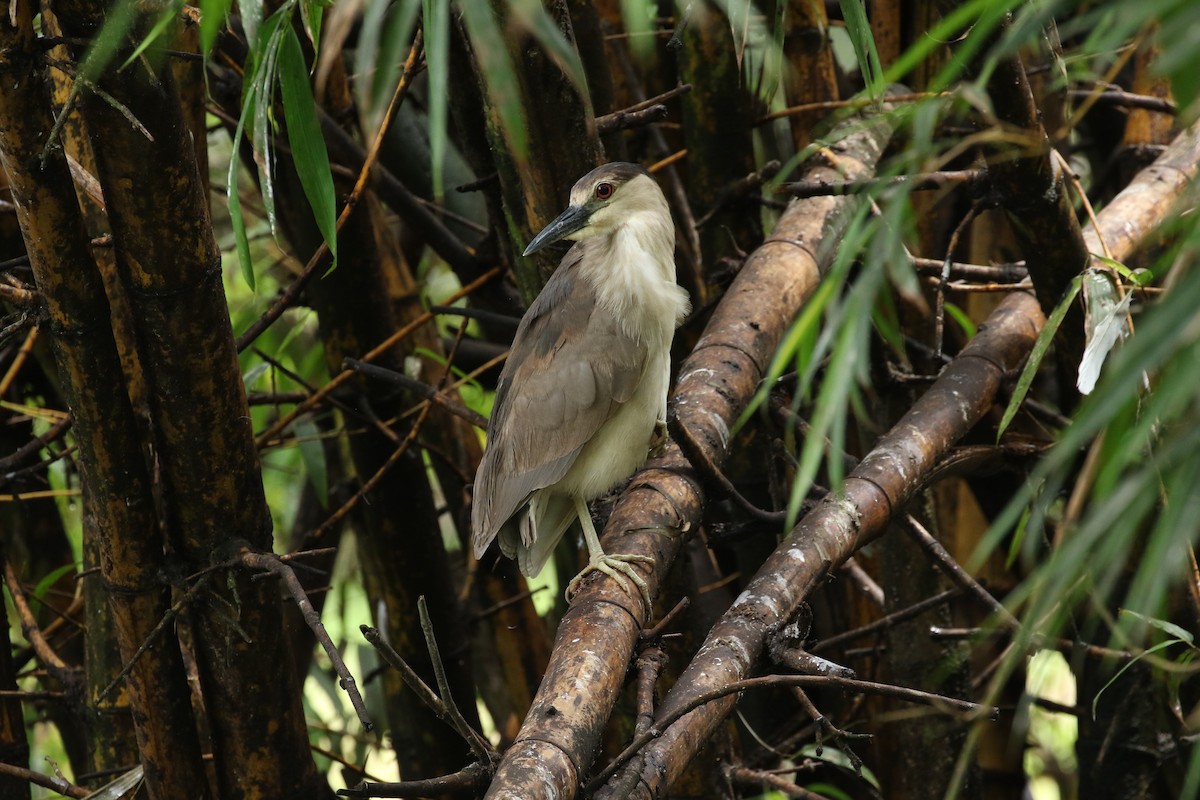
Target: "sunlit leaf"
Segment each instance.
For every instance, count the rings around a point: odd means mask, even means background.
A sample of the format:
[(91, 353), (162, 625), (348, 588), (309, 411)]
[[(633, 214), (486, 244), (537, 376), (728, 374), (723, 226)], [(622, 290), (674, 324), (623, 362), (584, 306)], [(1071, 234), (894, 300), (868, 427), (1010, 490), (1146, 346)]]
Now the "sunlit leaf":
[(336, 202), (328, 156), (309, 82), (309, 76), (299, 39), (289, 25), (279, 53), (279, 79), (287, 127), (287, 133), (294, 163), (303, 189), (312, 209), (317, 226), (325, 240), (335, 261), (337, 253)]
[(1077, 387), (1081, 394), (1090, 394), (1095, 386), (1106, 358), (1119, 339), (1124, 338), (1129, 332), (1127, 317), (1132, 293), (1120, 298), (1118, 288), (1108, 272), (1097, 270), (1088, 270), (1084, 272), (1083, 289), (1085, 320), (1086, 346), (1078, 368)]

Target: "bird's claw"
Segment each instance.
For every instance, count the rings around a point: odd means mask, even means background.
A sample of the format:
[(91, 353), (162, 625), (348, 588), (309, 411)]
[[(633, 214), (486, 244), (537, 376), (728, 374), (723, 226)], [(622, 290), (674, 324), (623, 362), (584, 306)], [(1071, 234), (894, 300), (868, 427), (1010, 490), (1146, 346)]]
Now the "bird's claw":
[(660, 419), (656, 421), (649, 443), (649, 458), (653, 459), (662, 457), (665, 453), (669, 437), (667, 425), (665, 421)]
[(653, 606), (652, 600), (647, 583), (631, 564), (636, 563), (653, 563), (654, 559), (648, 556), (631, 554), (603, 554), (598, 558), (594, 559), (577, 575), (569, 583), (566, 592), (566, 598), (569, 603), (578, 590), (578, 585), (585, 576), (594, 571), (602, 572), (618, 583), (627, 594), (633, 595), (626, 578), (636, 586), (645, 605), (646, 612), (649, 613)]

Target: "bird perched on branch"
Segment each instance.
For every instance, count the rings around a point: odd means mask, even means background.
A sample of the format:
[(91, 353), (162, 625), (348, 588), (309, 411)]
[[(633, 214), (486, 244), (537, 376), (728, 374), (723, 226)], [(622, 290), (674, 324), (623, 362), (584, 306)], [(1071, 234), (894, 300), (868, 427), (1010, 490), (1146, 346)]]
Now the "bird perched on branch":
[(506, 556), (516, 558), (523, 574), (536, 576), (575, 519), (580, 522), (589, 554), (589, 565), (571, 581), (566, 594), (573, 595), (578, 581), (592, 570), (606, 573), (630, 592), (626, 577), (636, 585), (649, 610), (649, 590), (631, 562), (651, 560), (645, 556), (603, 553), (586, 503), (630, 476), (643, 463), (664, 426), (673, 332), (689, 309), (687, 293), (675, 283), (674, 226), (664, 195), (654, 179), (637, 164), (609, 163), (586, 174), (571, 189), (569, 207), (528, 243), (525, 256), (563, 238), (576, 241), (521, 321), (500, 379), (487, 432), (487, 447), (475, 480), (472, 517), (474, 554), (479, 559), (494, 538)]

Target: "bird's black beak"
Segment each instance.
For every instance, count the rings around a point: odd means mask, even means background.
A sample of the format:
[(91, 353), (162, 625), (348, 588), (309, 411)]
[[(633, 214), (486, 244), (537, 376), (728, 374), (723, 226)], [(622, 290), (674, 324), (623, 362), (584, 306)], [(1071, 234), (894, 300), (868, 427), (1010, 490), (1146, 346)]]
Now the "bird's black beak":
[(546, 246), (562, 239), (584, 227), (590, 218), (591, 210), (583, 206), (571, 205), (535, 236), (524, 251), (523, 256), (528, 256)]

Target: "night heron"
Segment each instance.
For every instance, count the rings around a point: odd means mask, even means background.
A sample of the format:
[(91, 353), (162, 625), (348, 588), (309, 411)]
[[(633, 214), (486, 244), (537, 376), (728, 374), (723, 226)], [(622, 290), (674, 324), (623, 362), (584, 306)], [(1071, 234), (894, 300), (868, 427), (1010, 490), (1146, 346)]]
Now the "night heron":
[(648, 586), (631, 564), (647, 556), (603, 553), (587, 504), (631, 475), (646, 459), (657, 437), (663, 436), (673, 332), (689, 309), (687, 293), (675, 283), (673, 220), (661, 189), (645, 170), (631, 163), (608, 163), (586, 174), (571, 189), (569, 207), (531, 241), (524, 256), (565, 238), (575, 242), (521, 321), (500, 379), (487, 432), (487, 447), (475, 480), (472, 520), (474, 553), (478, 559), (495, 537), (504, 555), (516, 559), (525, 576), (537, 575), (573, 521), (579, 519), (589, 554), (589, 564), (568, 586), (569, 597), (580, 579), (594, 569), (606, 573), (628, 591), (627, 576), (637, 587), (649, 610)]

